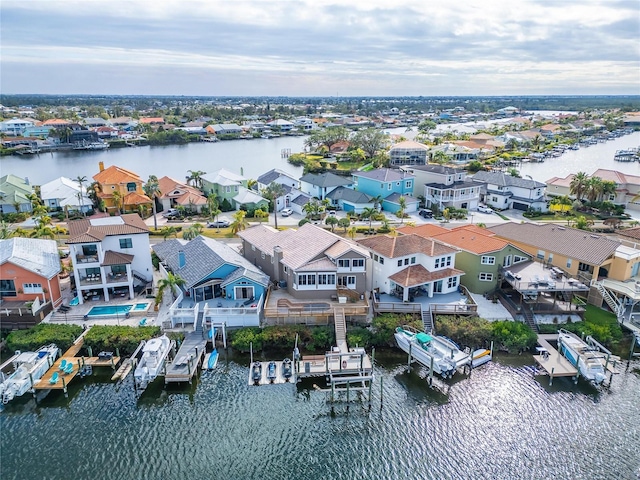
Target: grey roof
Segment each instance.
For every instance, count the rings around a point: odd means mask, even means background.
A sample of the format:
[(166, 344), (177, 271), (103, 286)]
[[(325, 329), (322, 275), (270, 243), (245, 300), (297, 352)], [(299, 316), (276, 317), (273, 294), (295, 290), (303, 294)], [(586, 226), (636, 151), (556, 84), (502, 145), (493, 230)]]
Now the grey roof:
[(354, 172), (353, 175), (355, 177), (359, 177), (366, 178), (382, 182), (390, 182), (416, 178), (413, 174), (400, 170), (386, 168), (377, 169), (365, 172)]
[(403, 196), (408, 204), (411, 203), (418, 203), (420, 202), (416, 198), (409, 195), (403, 195), (399, 193), (395, 192), (391, 194), (384, 198), (384, 201), (386, 201), (397, 204), (399, 203), (399, 198)]
[(436, 164), (428, 164), (426, 165), (408, 165), (403, 167), (409, 170), (416, 170), (447, 175), (451, 175), (465, 171), (462, 169)]
[(317, 186), (322, 187), (333, 187), (350, 185), (354, 182), (352, 180), (345, 177), (342, 177), (329, 172), (326, 173), (316, 174), (309, 173), (300, 178), (301, 181)]
[(499, 186), (513, 186), (528, 189), (532, 189), (546, 187), (546, 184), (530, 179), (525, 179), (516, 177), (500, 172), (493, 172), (479, 171), (472, 178), (475, 180)]
[(614, 254), (620, 243), (610, 239), (605, 236), (592, 234), (588, 232), (555, 224), (544, 224), (540, 225), (529, 223), (509, 223), (501, 224), (488, 229), (504, 239), (525, 244), (547, 252), (552, 252), (591, 265), (600, 265)]
[(350, 188), (340, 186), (336, 188), (327, 195), (327, 199), (328, 198), (335, 201), (340, 200), (346, 201), (355, 204), (359, 204), (372, 203), (372, 197), (362, 192), (356, 191)]
[(257, 178), (257, 182), (264, 185), (268, 185), (277, 179), (281, 176), (285, 176), (297, 182), (297, 180), (291, 175), (281, 170), (277, 169), (273, 169), (261, 175)]
[(43, 277), (49, 279), (60, 273), (60, 259), (56, 242), (52, 240), (15, 237), (10, 239), (0, 240), (0, 266), (8, 262)]
[(303, 206), (311, 200), (310, 196), (303, 193), (302, 193), (296, 197), (291, 202), (297, 205)]
[[(186, 242), (174, 239), (156, 244), (152, 248), (161, 260), (172, 272), (185, 280), (185, 288), (191, 288), (204, 280), (222, 265), (229, 264), (236, 266), (245, 276), (249, 275), (259, 283), (264, 285), (268, 285), (268, 277), (236, 251), (225, 244), (199, 235), (193, 240)], [(184, 251), (185, 259), (185, 265), (180, 269), (179, 262), (179, 251)]]
[[(446, 190), (447, 189), (453, 189), (475, 187), (481, 187), (486, 184), (481, 182), (472, 180), (474, 179), (465, 178), (463, 181), (457, 181), (450, 184), (436, 183), (430, 183), (424, 184), (429, 187)], [(500, 192), (501, 195), (504, 195), (504, 192)]]

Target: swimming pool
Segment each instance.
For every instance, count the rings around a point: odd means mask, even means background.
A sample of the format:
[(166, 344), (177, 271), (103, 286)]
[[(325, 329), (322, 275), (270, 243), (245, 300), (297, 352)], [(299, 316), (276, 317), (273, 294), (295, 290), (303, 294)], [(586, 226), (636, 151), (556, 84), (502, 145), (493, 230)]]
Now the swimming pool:
[(131, 312), (136, 313), (145, 312), (150, 308), (150, 303), (146, 302), (144, 303), (114, 305), (96, 306), (91, 308), (91, 310), (86, 314), (90, 317), (95, 316), (110, 316), (125, 315)]

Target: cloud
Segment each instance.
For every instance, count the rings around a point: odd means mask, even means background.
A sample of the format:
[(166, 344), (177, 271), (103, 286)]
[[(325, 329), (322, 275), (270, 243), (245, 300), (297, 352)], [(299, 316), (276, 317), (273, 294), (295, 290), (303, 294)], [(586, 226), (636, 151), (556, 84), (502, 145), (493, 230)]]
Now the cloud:
[[(69, 0), (27, 1), (4, 0), (0, 5), (3, 46), (0, 62), (3, 91), (17, 93), (70, 93), (81, 90), (87, 93), (143, 93), (184, 94), (241, 95), (251, 90), (266, 95), (332, 95), (337, 87), (351, 95), (394, 95), (465, 94), (468, 88), (475, 94), (566, 93), (639, 93), (638, 4), (623, 1), (537, 2), (532, 0), (467, 2), (451, 5), (445, 1), (373, 0), (344, 3), (302, 0), (274, 2), (238, 1), (233, 2), (160, 0), (135, 2), (94, 2)], [(175, 81), (188, 71), (193, 77), (187, 84)], [(140, 91), (132, 72), (147, 80)], [(79, 84), (74, 78), (94, 79), (89, 85)], [(130, 90), (121, 83), (124, 68)], [(218, 80), (214, 86), (205, 79), (212, 74)]]

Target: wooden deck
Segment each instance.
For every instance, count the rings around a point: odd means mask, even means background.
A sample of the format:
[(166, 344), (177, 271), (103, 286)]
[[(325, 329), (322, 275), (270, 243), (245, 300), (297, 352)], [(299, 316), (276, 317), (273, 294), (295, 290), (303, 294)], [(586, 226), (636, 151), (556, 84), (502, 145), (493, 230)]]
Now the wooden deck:
[(109, 359), (105, 359), (98, 357), (82, 357), (84, 364), (89, 366), (96, 367), (109, 367), (115, 370), (117, 365), (120, 363), (121, 357), (117, 356), (114, 356)]
[[(67, 356), (68, 350), (64, 355), (64, 356), (58, 359), (39, 381), (34, 384), (34, 390), (66, 390), (69, 383), (77, 376), (80, 371), (81, 365), (81, 357)], [(73, 372), (66, 374), (60, 370), (60, 365), (63, 359), (67, 362), (72, 362), (74, 365)], [(50, 383), (50, 381), (56, 371), (60, 377), (55, 384)]]
[(577, 369), (548, 342), (551, 341), (557, 341), (558, 334), (538, 334), (538, 344), (547, 351), (534, 356), (534, 361), (551, 377), (551, 381), (555, 377), (577, 377), (578, 373)]
[(166, 364), (165, 384), (169, 383), (190, 382), (197, 372), (197, 368), (201, 363), (206, 351), (207, 338), (203, 336), (202, 331), (195, 331), (187, 333), (174, 359)]

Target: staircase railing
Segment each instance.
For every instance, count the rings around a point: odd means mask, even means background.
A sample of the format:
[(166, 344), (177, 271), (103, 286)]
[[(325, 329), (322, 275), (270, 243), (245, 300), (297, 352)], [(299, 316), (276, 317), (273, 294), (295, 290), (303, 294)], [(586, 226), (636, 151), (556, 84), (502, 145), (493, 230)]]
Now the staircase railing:
[(619, 319), (623, 315), (624, 311), (624, 303), (617, 298), (610, 294), (604, 285), (600, 282), (594, 281), (593, 284), (601, 295), (607, 304), (612, 310), (616, 315)]

